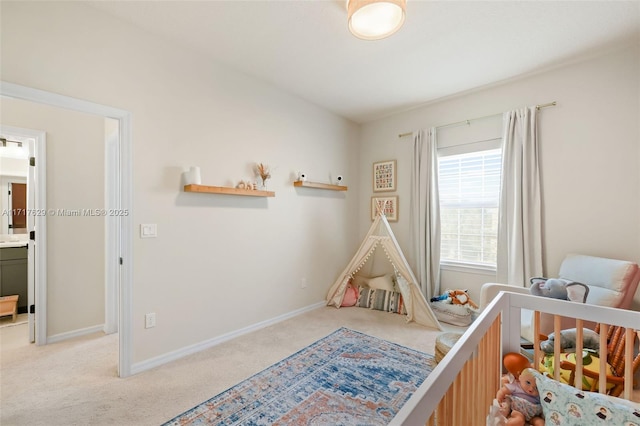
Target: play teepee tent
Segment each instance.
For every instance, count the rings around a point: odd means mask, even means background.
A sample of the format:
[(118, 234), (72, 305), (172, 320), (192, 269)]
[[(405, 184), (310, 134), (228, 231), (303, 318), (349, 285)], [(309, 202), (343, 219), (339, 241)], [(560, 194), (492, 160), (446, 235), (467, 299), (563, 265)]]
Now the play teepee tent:
[(377, 248), (382, 247), (386, 256), (387, 261), (393, 268), (395, 275), (405, 279), (397, 279), (397, 286), (402, 296), (407, 312), (407, 321), (414, 321), (422, 325), (442, 330), (440, 323), (423, 296), (416, 279), (403, 254), (384, 214), (378, 213), (360, 247), (351, 261), (329, 290), (327, 297), (327, 305), (339, 308), (342, 303), (344, 295), (350, 280), (368, 261), (375, 253)]

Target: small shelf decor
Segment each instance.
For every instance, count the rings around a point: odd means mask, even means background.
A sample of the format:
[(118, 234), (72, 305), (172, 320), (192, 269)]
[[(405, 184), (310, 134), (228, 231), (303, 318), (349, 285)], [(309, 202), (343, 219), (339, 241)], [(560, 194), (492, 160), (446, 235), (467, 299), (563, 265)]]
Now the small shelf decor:
[(305, 181), (297, 180), (299, 181), (294, 181), (293, 185), (296, 187), (302, 187), (320, 189), (339, 191), (348, 191), (348, 186), (321, 183)]
[(275, 192), (242, 188), (223, 187), (192, 184), (184, 186), (184, 192), (206, 193), (210, 193), (232, 195), (236, 195), (260, 197), (275, 197)]
[(392, 192), (396, 190), (396, 160), (384, 161), (373, 163), (373, 192)]
[(259, 163), (255, 165), (256, 173), (261, 179), (262, 183), (262, 185), (260, 189), (265, 190), (267, 189), (266, 183), (269, 178), (271, 178), (271, 174), (270, 169), (268, 165), (261, 163)]

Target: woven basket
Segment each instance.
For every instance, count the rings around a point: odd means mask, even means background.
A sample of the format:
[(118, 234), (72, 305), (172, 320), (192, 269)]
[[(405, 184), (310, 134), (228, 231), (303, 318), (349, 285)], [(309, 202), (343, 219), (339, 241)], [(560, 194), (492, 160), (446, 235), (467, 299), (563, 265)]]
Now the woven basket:
[(439, 363), (459, 339), (462, 335), (462, 333), (449, 332), (445, 332), (437, 336), (435, 346), (435, 359), (437, 363)]

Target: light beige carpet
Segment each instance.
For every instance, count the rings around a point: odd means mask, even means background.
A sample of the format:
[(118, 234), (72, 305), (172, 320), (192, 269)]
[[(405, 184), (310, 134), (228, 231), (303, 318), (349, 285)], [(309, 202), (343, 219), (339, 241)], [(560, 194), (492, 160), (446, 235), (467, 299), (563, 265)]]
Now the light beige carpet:
[(27, 325), (0, 328), (0, 422), (1, 426), (44, 425), (159, 425), (312, 343), (343, 326), (432, 354), (439, 331), (423, 327), (413, 323), (407, 324), (400, 315), (359, 308), (345, 308), (339, 309), (323, 307), (143, 373), (124, 379), (116, 377), (117, 359), (117, 335), (106, 336), (101, 333), (39, 347), (27, 343)]

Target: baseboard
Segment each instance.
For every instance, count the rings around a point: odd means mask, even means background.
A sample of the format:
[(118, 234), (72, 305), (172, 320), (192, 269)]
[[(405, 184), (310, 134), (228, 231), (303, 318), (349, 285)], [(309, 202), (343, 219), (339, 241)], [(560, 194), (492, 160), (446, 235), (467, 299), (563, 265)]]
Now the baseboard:
[(318, 308), (326, 306), (326, 301), (322, 301), (284, 314), (271, 319), (260, 322), (241, 329), (230, 332), (217, 337), (164, 354), (132, 365), (131, 368), (131, 376), (159, 366), (212, 347), (248, 333), (267, 327)]
[(47, 337), (46, 344), (50, 344), (82, 336), (90, 334), (97, 332), (104, 332), (104, 324), (99, 325), (71, 331), (50, 336)]

